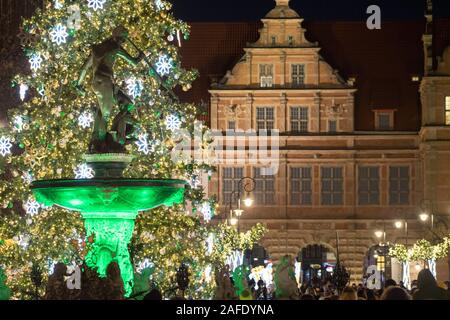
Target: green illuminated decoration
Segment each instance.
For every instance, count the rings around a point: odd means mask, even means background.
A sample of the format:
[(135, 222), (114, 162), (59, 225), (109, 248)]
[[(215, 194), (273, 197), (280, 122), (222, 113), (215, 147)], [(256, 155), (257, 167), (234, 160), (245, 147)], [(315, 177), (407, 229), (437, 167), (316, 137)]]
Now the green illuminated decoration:
[(149, 180), (127, 179), (95, 179), (91, 180), (67, 180), (37, 181), (33, 183), (32, 188), (37, 201), (47, 206), (56, 205), (74, 211), (80, 211), (85, 222), (86, 236), (90, 237), (94, 236), (94, 242), (86, 258), (86, 264), (91, 268), (96, 268), (99, 275), (105, 277), (107, 268), (111, 262), (115, 261), (119, 264), (127, 298), (131, 295), (134, 283), (134, 271), (130, 259), (128, 248), (133, 232), (137, 214), (141, 211), (147, 211), (162, 206), (172, 206), (183, 202), (186, 182), (179, 180)]

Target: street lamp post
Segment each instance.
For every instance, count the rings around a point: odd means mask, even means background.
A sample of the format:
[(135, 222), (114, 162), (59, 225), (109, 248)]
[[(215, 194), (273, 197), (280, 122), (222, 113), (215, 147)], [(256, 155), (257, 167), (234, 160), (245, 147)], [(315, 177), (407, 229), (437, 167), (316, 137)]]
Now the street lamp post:
[[(441, 241), (443, 240), (442, 236), (438, 235), (434, 230), (436, 220), (443, 224), (445, 228), (445, 229), (448, 233), (449, 228), (448, 225), (446, 218), (448, 216), (435, 214), (434, 208), (433, 207), (433, 203), (429, 200), (422, 200), (422, 211), (419, 215), (420, 222), (421, 221), (425, 223), (425, 222), (430, 221), (430, 225), (427, 225), (427, 227), (432, 234), (434, 236), (435, 240)], [(449, 247), (448, 258), (448, 268), (450, 272), (450, 249)], [(428, 210), (424, 209), (424, 204), (428, 202), (430, 209), (428, 213)], [(449, 277), (450, 279), (450, 275), (449, 273)]]
[[(249, 177), (242, 177), (238, 182), (237, 190), (233, 190), (231, 194), (229, 205), (230, 209), (230, 223), (233, 225), (237, 225), (238, 233), (240, 233), (240, 218), (245, 211), (241, 208), (242, 192), (245, 192), (246, 197), (243, 201), (246, 207), (251, 207), (254, 201), (250, 195), (250, 193), (254, 191), (256, 187), (256, 182), (253, 178)], [(233, 200), (237, 199), (237, 209), (233, 209)]]

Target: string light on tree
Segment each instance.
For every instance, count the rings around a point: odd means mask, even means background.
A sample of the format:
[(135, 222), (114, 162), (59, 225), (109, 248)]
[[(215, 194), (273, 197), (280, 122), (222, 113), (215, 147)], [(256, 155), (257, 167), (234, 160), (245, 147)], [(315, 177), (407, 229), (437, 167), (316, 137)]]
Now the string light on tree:
[(34, 54), (33, 54), (29, 60), (29, 61), (31, 68), (32, 71), (35, 72), (42, 67), (41, 66), (43, 60), (40, 54), (36, 53)]
[(92, 123), (94, 122), (94, 119), (92, 114), (93, 113), (85, 111), (87, 112), (84, 112), (79, 116), (78, 121), (79, 126), (85, 129), (90, 128)]
[(182, 122), (181, 121), (177, 115), (171, 114), (166, 117), (166, 126), (169, 130), (174, 131), (179, 130), (181, 127)]
[(56, 45), (60, 45), (67, 42), (66, 41), (68, 35), (66, 26), (61, 25), (63, 24), (59, 24), (55, 26), (50, 33), (51, 39), (52, 42), (58, 44)]
[(0, 138), (0, 155), (5, 156), (8, 154), (11, 154), (11, 150), (12, 146), (11, 139), (7, 137), (3, 136), (1, 137)]
[(128, 79), (126, 82), (128, 91), (131, 96), (135, 99), (141, 95), (143, 89), (143, 85), (142, 80), (138, 80), (133, 78), (132, 79)]
[(38, 214), (41, 206), (37, 201), (33, 199), (29, 199), (24, 205), (24, 207), (28, 215), (34, 216)]
[(19, 90), (20, 98), (23, 102), (25, 100), (26, 96), (26, 94), (29, 88), (27, 84), (20, 84)]
[(100, 9), (103, 9), (104, 5), (106, 2), (106, 0), (88, 0), (88, 7), (94, 9), (92, 10), (96, 11)]
[(94, 178), (95, 173), (93, 169), (86, 164), (80, 164), (74, 171), (75, 175), (75, 179), (90, 179)]
[(162, 76), (169, 75), (173, 67), (173, 59), (168, 56), (168, 55), (165, 54), (160, 56), (157, 63), (156, 64), (156, 69), (158, 73)]

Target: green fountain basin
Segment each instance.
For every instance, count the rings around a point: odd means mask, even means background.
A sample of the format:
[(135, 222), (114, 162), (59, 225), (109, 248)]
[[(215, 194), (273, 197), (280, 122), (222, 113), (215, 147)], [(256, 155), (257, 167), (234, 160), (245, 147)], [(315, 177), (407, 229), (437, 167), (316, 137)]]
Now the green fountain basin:
[(135, 214), (141, 211), (147, 211), (162, 206), (171, 206), (184, 202), (184, 193), (186, 182), (181, 180), (158, 180), (124, 179), (93, 179), (91, 180), (58, 180), (36, 181), (32, 183), (32, 189), (35, 195), (37, 201), (47, 206), (51, 206), (56, 205), (74, 211), (78, 211), (84, 214), (98, 214), (112, 216), (117, 215), (117, 218), (124, 218), (124, 214), (131, 213)]

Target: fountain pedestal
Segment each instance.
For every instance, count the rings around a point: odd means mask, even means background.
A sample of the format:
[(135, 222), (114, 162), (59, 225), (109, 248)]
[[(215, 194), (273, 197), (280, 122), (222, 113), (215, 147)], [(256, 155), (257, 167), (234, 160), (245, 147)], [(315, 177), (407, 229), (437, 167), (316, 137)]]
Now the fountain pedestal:
[(183, 202), (186, 182), (181, 180), (162, 180), (130, 179), (118, 178), (131, 160), (123, 155), (109, 155), (90, 158), (93, 167), (97, 169), (95, 178), (90, 180), (58, 180), (36, 181), (31, 185), (37, 201), (47, 206), (56, 205), (69, 210), (80, 212), (84, 220), (87, 237), (94, 236), (94, 242), (91, 249), (86, 257), (86, 263), (91, 268), (96, 268), (100, 276), (106, 276), (106, 268), (112, 261), (116, 261), (119, 265), (127, 297), (132, 293), (134, 273), (129, 254), (128, 247), (132, 236), (137, 215), (141, 211), (147, 211), (162, 206), (172, 206)]

